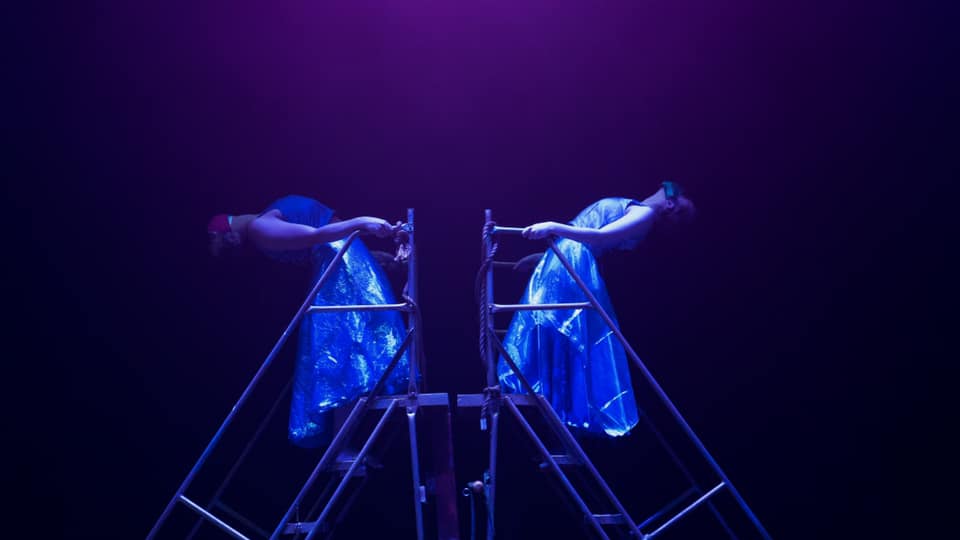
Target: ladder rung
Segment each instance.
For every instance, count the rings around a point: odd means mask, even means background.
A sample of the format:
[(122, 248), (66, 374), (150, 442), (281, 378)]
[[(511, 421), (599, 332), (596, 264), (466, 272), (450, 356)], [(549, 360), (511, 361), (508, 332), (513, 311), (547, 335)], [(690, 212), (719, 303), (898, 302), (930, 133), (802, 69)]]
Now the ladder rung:
[(238, 540), (249, 540), (248, 538), (226, 523), (192, 501), (185, 496), (181, 494), (178, 499), (206, 519), (211, 522), (222, 530)]
[(721, 489), (726, 486), (725, 482), (720, 482), (720, 483), (685, 508), (679, 512), (653, 532), (646, 535), (646, 538), (653, 538), (657, 536), (678, 520), (714, 495)]
[(349, 468), (352, 464), (356, 462), (356, 456), (343, 457), (345, 456), (338, 456), (334, 462), (331, 467), (332, 470), (345, 470)]
[[(336, 460), (330, 468), (330, 470), (335, 472), (344, 473), (354, 464), (356, 460), (352, 459), (346, 460)], [(365, 463), (361, 463), (354, 471), (353, 476), (358, 477), (362, 477), (366, 476), (367, 468)]]
[(293, 522), (287, 524), (283, 531), (283, 534), (288, 535), (306, 533), (308, 533), (317, 527), (317, 522)]
[(578, 465), (580, 464), (578, 460), (572, 456), (564, 454), (565, 455), (551, 455), (554, 461), (559, 465)]
[[(337, 455), (336, 459), (331, 467), (333, 470), (337, 470), (349, 468), (353, 463), (357, 461), (357, 454), (356, 450), (348, 449), (344, 449)], [(359, 466), (364, 468), (368, 467), (374, 469), (380, 469), (384, 467), (381, 461), (374, 456), (368, 453), (363, 459)]]
[(456, 404), (458, 408), (462, 408), (481, 407), (484, 401), (484, 394), (458, 394)]
[(307, 309), (307, 313), (330, 312), (357, 311), (381, 311), (398, 310), (405, 311), (409, 309), (409, 304), (403, 303), (396, 303), (394, 304), (375, 304), (353, 305), (335, 305), (311, 306)]
[(672, 510), (683, 501), (693, 494), (698, 494), (698, 489), (694, 487), (690, 487), (659, 510), (653, 514), (641, 523), (638, 525), (641, 529), (645, 528), (658, 519)]
[(267, 538), (271, 535), (265, 531), (250, 520), (218, 499), (212, 503), (213, 507), (225, 513), (233, 519), (239, 522), (246, 527), (255, 531), (263, 538)]
[[(416, 404), (420, 407), (449, 407), (449, 396), (444, 393), (424, 393), (416, 396)], [(392, 402), (397, 401), (399, 406), (403, 407), (412, 403), (408, 396), (404, 395), (402, 396), (394, 396), (378, 397), (368, 404), (368, 409), (386, 409)]]
[(597, 520), (600, 524), (605, 525), (621, 525), (626, 523), (625, 517), (621, 514), (594, 514), (593, 518)]
[(588, 302), (572, 302), (568, 303), (556, 303), (534, 304), (492, 304), (490, 308), (491, 312), (495, 313), (507, 311), (533, 311), (556, 310), (579, 309), (588, 309), (594, 307)]

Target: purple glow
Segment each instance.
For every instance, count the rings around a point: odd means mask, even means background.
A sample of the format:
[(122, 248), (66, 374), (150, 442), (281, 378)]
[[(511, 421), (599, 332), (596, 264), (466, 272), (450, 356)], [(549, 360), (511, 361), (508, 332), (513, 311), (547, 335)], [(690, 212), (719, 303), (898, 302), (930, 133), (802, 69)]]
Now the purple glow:
[[(911, 512), (927, 498), (893, 502), (897, 494), (935, 492), (911, 466), (926, 464), (927, 411), (942, 410), (931, 380), (948, 381), (936, 346), (950, 331), (923, 319), (937, 310), (916, 303), (946, 297), (929, 269), (946, 268), (946, 212), (935, 208), (956, 176), (950, 109), (956, 93), (954, 29), (942, 3), (907, 8), (890, 3), (715, 1), (384, 0), (374, 1), (79, 3), (10, 21), (23, 30), (10, 50), (24, 59), (8, 80), (16, 141), (8, 151), (14, 245), (9, 265), (23, 267), (29, 280), (11, 280), (39, 352), (21, 356), (63, 375), (66, 402), (39, 416), (27, 453), (45, 457), (43, 467), (17, 469), (32, 483), (66, 486), (54, 495), (72, 532), (100, 529), (107, 498), (125, 518), (117, 537), (140, 537), (242, 386), (306, 288), (303, 280), (259, 260), (211, 261), (203, 228), (219, 212), (254, 212), (281, 194), (313, 195), (345, 215), (371, 214), (398, 221), (407, 207), (417, 208), (422, 302), (429, 376), (451, 391), (476, 392), (483, 376), (477, 359), (473, 289), (483, 208), (492, 208), (502, 226), (572, 218), (586, 203), (607, 196), (643, 197), (664, 179), (677, 180), (698, 204), (696, 228), (605, 262), (603, 271), (624, 331), (775, 536), (864, 537), (864, 526), (917, 535)], [(645, 484), (632, 467), (637, 447), (591, 447), (624, 483)], [(457, 457), (458, 475), (476, 479), (478, 459)], [(907, 340), (899, 332), (915, 325), (936, 336)], [(46, 312), (53, 305), (77, 308), (75, 319)], [(498, 302), (515, 302), (519, 287), (504, 286)], [(32, 389), (47, 374), (9, 379)], [(389, 514), (382, 519), (402, 531), (409, 523)], [(795, 534), (797, 517), (818, 516)], [(553, 508), (530, 506), (531, 515), (552, 515)], [(505, 249), (505, 254), (524, 256), (529, 245)], [(52, 336), (49, 320), (70, 327)]]

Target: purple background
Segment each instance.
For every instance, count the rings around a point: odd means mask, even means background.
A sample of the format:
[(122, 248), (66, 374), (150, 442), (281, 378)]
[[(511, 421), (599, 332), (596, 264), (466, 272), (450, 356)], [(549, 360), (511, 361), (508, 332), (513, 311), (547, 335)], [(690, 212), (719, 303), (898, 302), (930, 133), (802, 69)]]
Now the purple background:
[[(8, 86), (15, 130), (8, 176), (12, 260), (25, 274), (9, 294), (24, 326), (10, 375), (25, 437), (8, 441), (32, 458), (14, 474), (27, 483), (32, 511), (62, 521), (66, 537), (141, 538), (149, 528), (298, 305), (306, 285), (301, 273), (254, 258), (210, 260), (202, 227), (214, 212), (255, 212), (287, 192), (315, 196), (347, 216), (369, 214), (397, 220), (416, 207), (429, 377), (434, 389), (474, 393), (482, 387), (472, 293), (483, 208), (493, 208), (499, 223), (519, 226), (545, 219), (564, 220), (603, 195), (644, 197), (666, 178), (680, 182), (700, 208), (696, 227), (608, 258), (603, 269), (625, 333), (775, 538), (845, 537), (923, 529), (916, 512), (933, 508), (939, 433), (931, 413), (946, 407), (938, 385), (956, 371), (943, 351), (946, 325), (933, 317), (941, 301), (947, 214), (938, 211), (949, 179), (956, 179), (956, 128), (946, 107), (957, 93), (947, 14), (875, 3), (666, 2), (398, 1), (383, 2), (207, 3), (112, 4), (14, 15), (19, 62)], [(538, 518), (550, 518), (551, 534), (570, 530), (555, 507), (530, 505), (521, 486), (539, 483), (521, 452), (513, 469), (522, 484), (502, 489), (518, 508), (500, 511), (519, 539)], [(644, 456), (636, 437), (592, 447), (610, 475), (644, 483)], [(382, 519), (396, 528), (409, 527), (406, 471), (400, 467), (358, 504), (366, 509), (397, 493), (399, 508)], [(480, 475), (480, 445), (457, 454), (458, 486)], [(267, 457), (278, 468), (311, 455), (284, 445), (280, 429)], [(513, 302), (519, 287), (507, 285), (500, 300)]]

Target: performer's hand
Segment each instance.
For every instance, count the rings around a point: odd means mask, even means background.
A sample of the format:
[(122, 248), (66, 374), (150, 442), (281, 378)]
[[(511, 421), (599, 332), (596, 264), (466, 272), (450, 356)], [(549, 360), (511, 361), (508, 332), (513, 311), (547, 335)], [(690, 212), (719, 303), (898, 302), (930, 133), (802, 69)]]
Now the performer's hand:
[(360, 230), (367, 233), (370, 233), (382, 238), (392, 236), (393, 232), (393, 227), (384, 219), (372, 217), (363, 217), (361, 220)]
[(521, 233), (524, 238), (531, 239), (542, 239), (554, 234), (556, 234), (559, 224), (555, 222), (550, 221), (548, 222), (542, 222), (526, 227)]
[(410, 245), (406, 243), (398, 243), (397, 246), (396, 255), (394, 256), (394, 260), (399, 263), (406, 262), (409, 258), (411, 251)]
[(405, 263), (408, 259), (411, 253), (410, 236), (405, 223), (398, 220), (393, 226), (394, 241), (396, 245), (396, 254), (393, 259), (398, 263)]

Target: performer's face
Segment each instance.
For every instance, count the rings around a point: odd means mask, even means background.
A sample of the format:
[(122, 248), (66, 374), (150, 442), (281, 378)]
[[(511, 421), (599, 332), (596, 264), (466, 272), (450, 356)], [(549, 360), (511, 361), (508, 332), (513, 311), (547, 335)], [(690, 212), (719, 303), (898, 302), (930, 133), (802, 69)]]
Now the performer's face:
[(690, 199), (683, 196), (679, 196), (674, 199), (666, 199), (664, 206), (666, 210), (665, 215), (670, 222), (676, 224), (688, 223), (692, 220), (695, 214), (695, 207)]
[(212, 255), (219, 256), (225, 247), (236, 247), (241, 244), (241, 240), (240, 236), (237, 232), (231, 231), (226, 233), (214, 232), (208, 232), (209, 246)]

